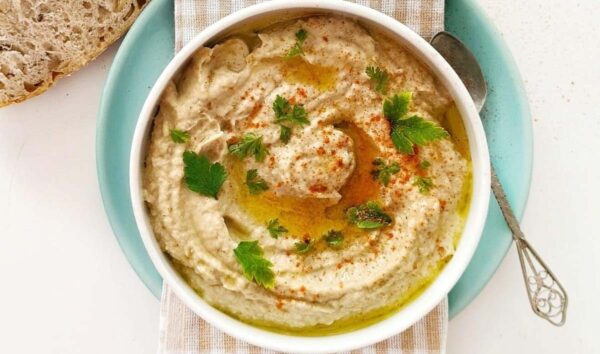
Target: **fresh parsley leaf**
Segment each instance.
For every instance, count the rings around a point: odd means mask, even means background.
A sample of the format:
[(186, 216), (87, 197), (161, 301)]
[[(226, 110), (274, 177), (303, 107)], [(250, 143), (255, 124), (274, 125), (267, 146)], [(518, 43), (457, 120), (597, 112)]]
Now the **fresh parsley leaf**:
[(344, 238), (344, 237), (341, 231), (334, 230), (330, 230), (323, 237), (326, 242), (329, 246), (333, 248), (337, 248), (341, 246), (343, 242)]
[(170, 132), (170, 136), (173, 142), (178, 143), (185, 143), (189, 140), (190, 136), (189, 132), (182, 131), (178, 129), (171, 129)]
[(348, 209), (346, 213), (348, 220), (359, 228), (364, 229), (374, 229), (383, 227), (391, 224), (392, 220), (390, 216), (383, 212), (378, 204), (374, 202), (367, 202), (367, 203), (354, 207)]
[(301, 28), (300, 30), (299, 30), (295, 33), (296, 41), (294, 45), (288, 52), (285, 57), (286, 59), (290, 59), (297, 56), (302, 55), (304, 54), (303, 47), (303, 45), (307, 37), (308, 33), (307, 31)]
[(431, 165), (430, 161), (424, 160), (419, 163), (419, 168), (423, 170), (424, 170), (430, 167)]
[(313, 250), (314, 246), (314, 243), (310, 241), (308, 242), (303, 241), (299, 241), (294, 244), (296, 253), (302, 255), (306, 254)]
[(297, 40), (302, 42), (303, 43), (307, 37), (308, 34), (307, 31), (301, 28), (300, 30), (295, 33), (295, 38), (296, 36)]
[(283, 125), (281, 125), (280, 130), (280, 140), (285, 144), (287, 144), (291, 138), (291, 128)]
[(267, 222), (267, 229), (269, 232), (270, 236), (276, 239), (283, 234), (288, 232), (288, 230), (284, 226), (280, 225), (279, 221), (276, 217), (276, 219), (272, 219)]
[(419, 190), (420, 193), (424, 194), (428, 194), (430, 190), (434, 187), (434, 185), (431, 178), (418, 176), (419, 177), (416, 177), (413, 183), (413, 185), (417, 186)]
[(274, 265), (268, 260), (263, 257), (263, 250), (258, 243), (258, 241), (241, 241), (234, 250), (234, 254), (237, 261), (241, 266), (245, 277), (251, 281), (255, 281), (259, 285), (265, 288), (273, 288), (274, 286), (275, 275), (271, 268)]
[(447, 138), (449, 135), (445, 129), (440, 126), (417, 115), (406, 117), (411, 97), (411, 93), (403, 93), (399, 95), (395, 95), (390, 99), (385, 99), (383, 107), (384, 115), (391, 125), (391, 137), (392, 141), (398, 150), (402, 152), (410, 155), (414, 154), (414, 145), (423, 145), (436, 140)]
[(185, 151), (183, 155), (184, 169), (184, 181), (189, 189), (197, 193), (217, 199), (217, 195), (222, 185), (227, 177), (227, 173), (224, 167), (219, 163), (211, 163), (205, 155), (199, 155), (192, 151)]
[(397, 121), (401, 119), (407, 114), (412, 95), (410, 92), (404, 92), (400, 94), (396, 94), (390, 98), (385, 100), (383, 106), (383, 112), (385, 117), (393, 124)]
[(389, 79), (389, 75), (386, 70), (382, 70), (382, 69), (378, 67), (368, 66), (365, 71), (368, 76), (374, 84), (374, 90), (379, 93), (384, 94), (387, 90)]
[(262, 143), (262, 136), (259, 136), (253, 133), (246, 133), (239, 142), (236, 143), (229, 146), (229, 152), (241, 159), (253, 155), (256, 161), (260, 162), (264, 161), (268, 152)]
[(286, 122), (293, 124), (300, 125), (304, 125), (309, 124), (307, 117), (307, 113), (304, 108), (300, 105), (290, 105), (289, 101), (285, 98), (279, 95), (277, 95), (273, 103), (273, 110), (275, 114), (276, 118), (275, 123), (280, 124)]
[(246, 174), (246, 180), (245, 182), (248, 187), (250, 194), (256, 195), (269, 189), (267, 182), (263, 178), (259, 177), (256, 169), (249, 169)]
[(375, 167), (375, 169), (371, 171), (371, 175), (385, 186), (387, 186), (389, 183), (391, 175), (398, 173), (400, 170), (400, 166), (397, 162), (393, 162), (389, 165), (384, 162), (382, 158), (376, 158), (372, 163)]
[(433, 141), (443, 139), (449, 136), (445, 129), (430, 121), (416, 115), (408, 118), (399, 120), (393, 125), (391, 138), (397, 148), (402, 152), (408, 154), (414, 154), (414, 145), (418, 145), (421, 146)]
[(273, 102), (272, 108), (277, 118), (282, 117), (280, 116), (285, 116), (290, 109), (290, 105), (288, 100), (283, 97), (279, 95), (278, 94)]
[(290, 125), (304, 125), (309, 124), (307, 117), (307, 113), (301, 105), (291, 105), (287, 99), (277, 94), (272, 106), (276, 118), (275, 123), (281, 125), (280, 139), (283, 143), (287, 144), (291, 138), (292, 128)]

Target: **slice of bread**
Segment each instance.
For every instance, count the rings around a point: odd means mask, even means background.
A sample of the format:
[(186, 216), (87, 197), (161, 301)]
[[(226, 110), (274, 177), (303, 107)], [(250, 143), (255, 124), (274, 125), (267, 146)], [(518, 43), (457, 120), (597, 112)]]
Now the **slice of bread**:
[(42, 93), (58, 79), (79, 69), (99, 55), (128, 29), (146, 3), (146, 0), (0, 0), (0, 107), (13, 103), (19, 102)]

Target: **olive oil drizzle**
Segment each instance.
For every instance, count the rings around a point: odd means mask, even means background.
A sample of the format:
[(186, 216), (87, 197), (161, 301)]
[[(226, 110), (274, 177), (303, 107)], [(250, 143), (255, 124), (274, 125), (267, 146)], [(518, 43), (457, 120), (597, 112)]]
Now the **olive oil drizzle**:
[[(353, 238), (364, 236), (366, 232), (351, 226), (347, 222), (345, 215), (347, 208), (369, 201), (375, 201), (379, 199), (381, 185), (371, 177), (372, 161), (380, 154), (377, 147), (366, 133), (350, 122), (342, 122), (336, 126), (353, 140), (356, 165), (346, 184), (340, 190), (341, 198), (338, 203), (331, 205), (329, 201), (323, 200), (275, 196), (270, 190), (258, 196), (249, 194), (243, 185), (243, 165), (238, 161), (232, 161), (233, 167), (232, 176), (235, 182), (236, 199), (243, 209), (259, 222), (264, 223), (276, 217), (290, 231), (287, 235), (304, 239), (307, 235), (315, 239), (332, 229), (343, 230), (345, 243), (351, 243)], [(392, 303), (367, 312), (346, 317), (327, 325), (321, 325), (298, 328), (287, 327), (277, 324), (240, 318), (244, 322), (278, 333), (299, 336), (318, 336), (339, 334), (366, 327), (391, 316), (400, 311), (423, 293), (443, 269), (451, 256), (438, 262), (402, 296)], [(468, 160), (468, 168), (456, 212), (461, 218), (461, 224), (454, 240), (454, 247), (458, 245), (459, 240), (469, 208), (472, 194), (472, 175), (468, 142), (464, 126), (456, 107), (452, 106), (443, 116), (441, 123), (449, 132), (458, 152)], [(325, 242), (316, 244), (316, 251), (326, 246)], [(220, 310), (236, 318), (230, 311), (220, 308)]]

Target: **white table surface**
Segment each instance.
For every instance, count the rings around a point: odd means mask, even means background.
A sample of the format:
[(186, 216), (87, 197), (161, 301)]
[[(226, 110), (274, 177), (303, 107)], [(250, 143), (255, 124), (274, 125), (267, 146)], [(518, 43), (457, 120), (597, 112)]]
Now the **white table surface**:
[[(101, 90), (117, 46), (113, 45), (105, 54), (81, 71), (61, 81), (47, 93), (23, 103), (0, 110), (0, 280), (0, 353), (154, 353), (157, 345), (159, 303), (144, 286), (130, 267), (115, 241), (103, 210), (96, 177), (94, 144), (96, 119)], [(532, 314), (526, 299), (515, 249), (511, 251), (492, 280), (473, 303), (450, 323), (447, 353), (599, 353), (600, 279), (600, 131), (600, 2), (593, 0), (568, 1), (560, 0), (510, 1), (480, 0), (483, 6), (499, 28), (512, 50), (523, 76), (533, 115), (534, 147), (533, 183), (523, 223), (525, 233), (564, 282), (570, 296), (569, 318), (564, 328), (554, 328)]]

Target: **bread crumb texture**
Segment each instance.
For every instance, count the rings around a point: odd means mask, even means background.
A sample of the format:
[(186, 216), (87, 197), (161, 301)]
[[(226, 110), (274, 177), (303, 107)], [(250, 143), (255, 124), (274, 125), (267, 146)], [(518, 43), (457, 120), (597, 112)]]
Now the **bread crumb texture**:
[(58, 79), (77, 70), (95, 58), (126, 31), (146, 4), (145, 0), (0, 0), (0, 107), (19, 102), (42, 93)]

